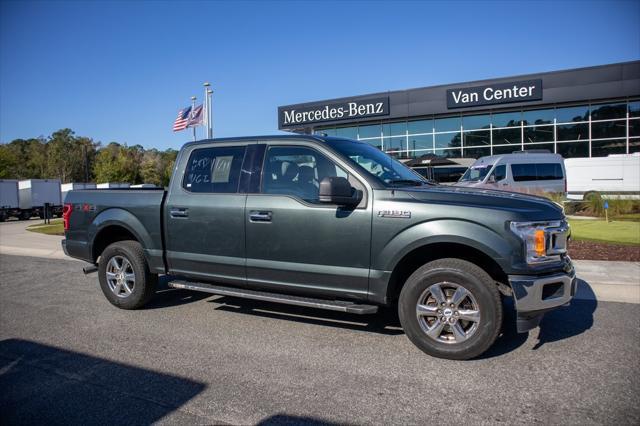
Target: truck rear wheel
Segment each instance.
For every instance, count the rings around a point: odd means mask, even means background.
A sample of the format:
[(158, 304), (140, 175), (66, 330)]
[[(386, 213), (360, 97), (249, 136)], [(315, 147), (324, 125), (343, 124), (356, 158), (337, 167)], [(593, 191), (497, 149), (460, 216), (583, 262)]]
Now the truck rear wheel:
[(106, 248), (100, 256), (99, 269), (99, 280), (101, 288), (105, 296), (113, 305), (123, 309), (138, 309), (144, 306), (154, 294), (157, 282), (157, 275), (150, 273), (141, 245), (136, 241), (127, 240), (113, 243)]
[(449, 258), (432, 261), (417, 269), (408, 279), (402, 289), (399, 300), (399, 317), (404, 330), (410, 340), (423, 351), (432, 356), (449, 359), (462, 360), (473, 358), (482, 354), (492, 345), (500, 332), (502, 321), (502, 305), (497, 286), (488, 274), (476, 265), (460, 259)]

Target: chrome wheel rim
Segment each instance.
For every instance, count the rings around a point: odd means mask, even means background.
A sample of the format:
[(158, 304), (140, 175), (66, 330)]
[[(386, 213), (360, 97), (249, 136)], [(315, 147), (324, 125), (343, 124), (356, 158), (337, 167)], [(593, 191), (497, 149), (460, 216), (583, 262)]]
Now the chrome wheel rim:
[(464, 342), (477, 332), (481, 317), (480, 310), (476, 300), (469, 290), (458, 284), (450, 282), (440, 282), (430, 286), (420, 295), (416, 308), (417, 319), (422, 330), (428, 337), (440, 343), (453, 344)]
[(114, 256), (108, 262), (106, 270), (106, 276), (108, 285), (111, 291), (118, 297), (125, 298), (131, 295), (135, 285), (135, 273), (131, 264), (124, 256)]

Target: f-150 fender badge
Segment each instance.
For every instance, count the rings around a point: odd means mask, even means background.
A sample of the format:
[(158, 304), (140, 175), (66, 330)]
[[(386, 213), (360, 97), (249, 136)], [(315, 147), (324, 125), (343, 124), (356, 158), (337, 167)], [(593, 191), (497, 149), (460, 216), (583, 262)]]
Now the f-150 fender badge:
[(379, 217), (394, 218), (411, 218), (411, 211), (389, 210), (382, 210), (377, 212)]

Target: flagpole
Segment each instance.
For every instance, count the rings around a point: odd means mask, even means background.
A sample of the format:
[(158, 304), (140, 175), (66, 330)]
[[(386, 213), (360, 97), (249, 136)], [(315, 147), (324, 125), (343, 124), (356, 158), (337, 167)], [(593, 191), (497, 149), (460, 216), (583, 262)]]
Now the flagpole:
[[(192, 108), (189, 114), (191, 119), (192, 116), (193, 118), (193, 114), (195, 110), (196, 101), (196, 97), (194, 96), (191, 97), (192, 104)], [(196, 130), (195, 126), (192, 126), (193, 132), (193, 140), (196, 141)]]
[(212, 91), (211, 89), (207, 91), (207, 100), (209, 107), (207, 112), (208, 116), (208, 122), (209, 126), (210, 138), (213, 138), (213, 118), (212, 103), (212, 99), (213, 89)]
[(209, 99), (208, 96), (210, 84), (209, 82), (205, 82), (203, 85), (205, 90), (204, 95), (204, 103), (206, 111), (205, 112), (205, 126), (207, 138), (212, 138), (212, 133), (211, 135), (210, 129), (211, 125), (209, 117), (210, 115), (210, 107), (208, 99)]

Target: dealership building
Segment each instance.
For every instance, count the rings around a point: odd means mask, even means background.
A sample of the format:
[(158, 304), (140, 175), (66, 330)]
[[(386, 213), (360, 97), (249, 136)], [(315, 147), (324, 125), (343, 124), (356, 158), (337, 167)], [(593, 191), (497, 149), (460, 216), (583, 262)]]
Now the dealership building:
[(544, 149), (561, 154), (564, 158), (593, 157), (640, 152), (640, 61), (622, 63), (412, 89), (360, 95), (278, 107), (279, 129), (304, 134), (322, 134), (363, 140), (401, 159), (417, 158), (427, 154), (448, 158), (474, 158), (523, 150)]

